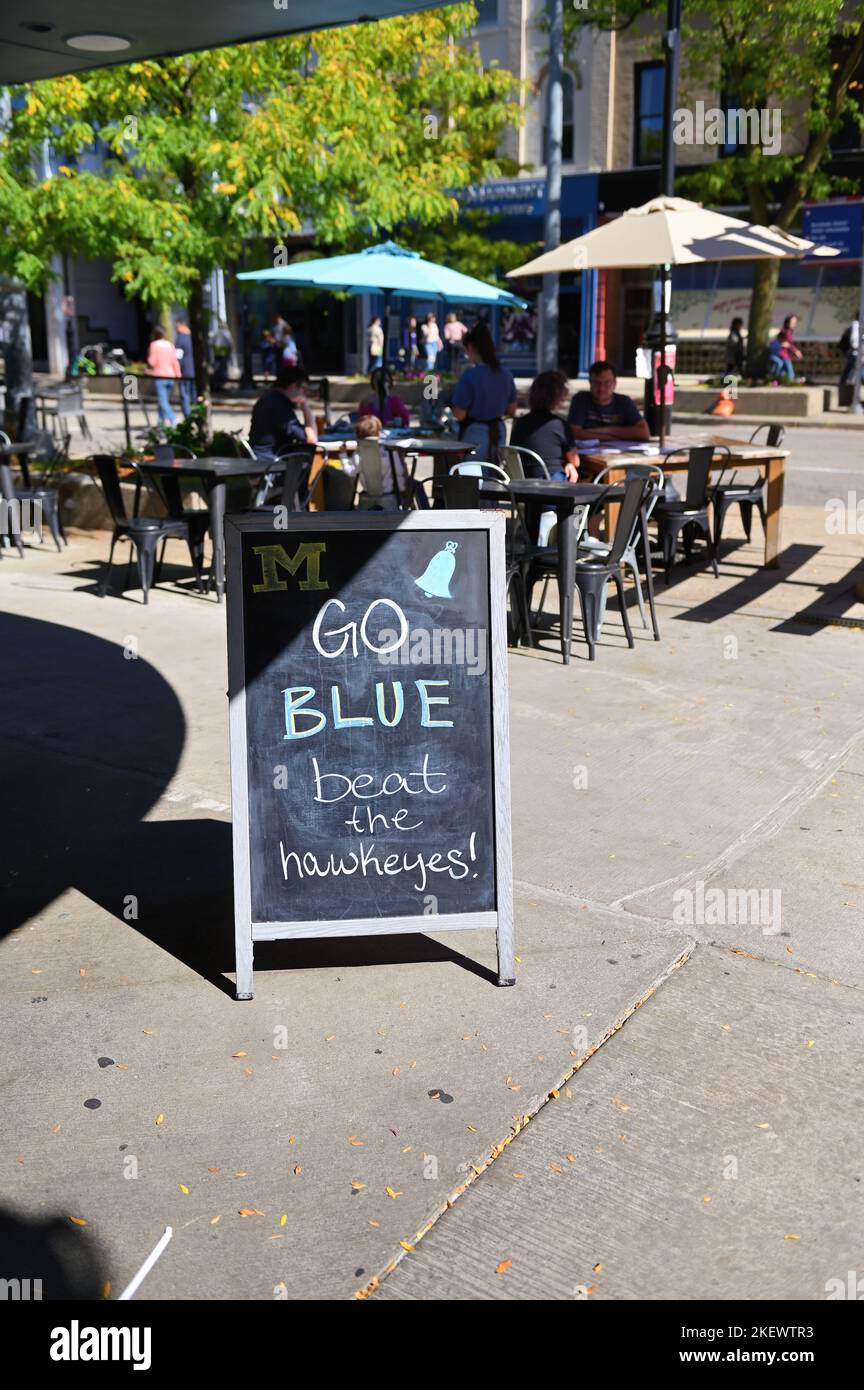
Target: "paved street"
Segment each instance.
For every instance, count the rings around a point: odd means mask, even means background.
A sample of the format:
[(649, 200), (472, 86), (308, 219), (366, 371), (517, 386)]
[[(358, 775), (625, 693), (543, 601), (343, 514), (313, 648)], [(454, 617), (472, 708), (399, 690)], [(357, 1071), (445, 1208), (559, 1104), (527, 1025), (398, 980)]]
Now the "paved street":
[(864, 666), (861, 630), (831, 620), (864, 616), (852, 587), (864, 571), (864, 538), (826, 533), (823, 500), (855, 473), (855, 438), (823, 431), (795, 431), (780, 571), (760, 570), (761, 535), (746, 546), (734, 518), (720, 579), (682, 568), (660, 596), (661, 644), (636, 627), (636, 651), (628, 651), (613, 612), (592, 666), (578, 632), (572, 667), (562, 667), (553, 633), (509, 657), (518, 974), (515, 990), (493, 987), (494, 940), (483, 933), (275, 944), (256, 958), (257, 998), (238, 1005), (231, 996), (231, 902), (224, 609), (191, 591), (186, 570), (170, 568), (145, 609), (138, 590), (100, 600), (94, 594), (107, 537), (78, 533), (62, 556), (45, 546), (0, 561), (0, 616), (5, 638), (0, 742), (6, 773), (2, 952), (3, 1106), (15, 1119), (0, 1141), (6, 1231), (26, 1242), (34, 1276), (49, 1266), (67, 1291), (117, 1294), (170, 1223), (175, 1237), (137, 1297), (174, 1298), (825, 1298), (826, 1281), (859, 1267), (863, 1224), (857, 1114), (861, 1100), (864, 723), (859, 696)]

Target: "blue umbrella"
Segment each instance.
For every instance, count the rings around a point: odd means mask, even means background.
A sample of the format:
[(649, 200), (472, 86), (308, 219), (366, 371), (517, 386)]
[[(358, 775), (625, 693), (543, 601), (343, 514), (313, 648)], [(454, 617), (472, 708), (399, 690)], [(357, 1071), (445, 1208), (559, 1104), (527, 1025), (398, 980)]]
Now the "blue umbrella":
[(238, 280), (288, 286), (346, 292), (353, 294), (382, 293), (386, 297), (421, 299), (438, 298), (449, 302), (526, 307), (526, 302), (509, 292), (426, 259), (414, 252), (389, 241), (357, 253), (297, 262), (287, 265), (238, 274)]

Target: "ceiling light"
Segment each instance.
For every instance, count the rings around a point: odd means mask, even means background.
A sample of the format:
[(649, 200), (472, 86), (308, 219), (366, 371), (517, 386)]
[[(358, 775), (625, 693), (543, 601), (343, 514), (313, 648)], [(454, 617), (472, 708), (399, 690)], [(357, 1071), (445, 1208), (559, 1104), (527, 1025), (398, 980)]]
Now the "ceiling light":
[(131, 40), (119, 36), (107, 34), (78, 34), (66, 38), (65, 42), (71, 48), (87, 52), (100, 53), (115, 52), (125, 50), (131, 46)]

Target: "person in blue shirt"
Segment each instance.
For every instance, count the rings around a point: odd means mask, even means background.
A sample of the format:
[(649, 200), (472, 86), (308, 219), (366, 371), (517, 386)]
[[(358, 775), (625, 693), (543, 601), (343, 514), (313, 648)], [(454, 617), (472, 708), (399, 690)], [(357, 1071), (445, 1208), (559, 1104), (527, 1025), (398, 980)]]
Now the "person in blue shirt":
[(510, 371), (501, 365), (488, 327), (481, 320), (464, 336), (462, 343), (471, 365), (461, 376), (453, 393), (452, 404), (453, 413), (460, 425), (459, 438), (474, 447), (480, 461), (494, 462), (498, 446), (505, 442), (503, 417), (515, 415), (517, 407), (515, 382)]
[(646, 442), (649, 438), (649, 427), (631, 397), (616, 392), (617, 379), (615, 369), (608, 361), (598, 360), (589, 367), (589, 390), (576, 393), (572, 400), (568, 416), (568, 423), (574, 439), (619, 440)]
[(193, 353), (193, 342), (188, 322), (179, 316), (175, 321), (175, 336), (174, 345), (179, 361), (181, 374), (179, 384), (181, 409), (184, 417), (188, 418), (196, 397), (196, 377)]

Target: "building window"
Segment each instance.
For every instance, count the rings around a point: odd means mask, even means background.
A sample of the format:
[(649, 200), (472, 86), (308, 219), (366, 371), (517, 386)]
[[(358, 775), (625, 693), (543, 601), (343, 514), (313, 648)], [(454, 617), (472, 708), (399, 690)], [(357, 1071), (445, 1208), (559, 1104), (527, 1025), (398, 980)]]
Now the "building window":
[(636, 166), (661, 164), (663, 129), (664, 66), (663, 62), (639, 63), (634, 66), (635, 101), (634, 106), (634, 162)]
[(498, 0), (474, 0), (478, 13), (477, 26), (486, 26), (497, 25), (498, 21)]
[[(573, 73), (565, 69), (562, 74), (563, 102), (562, 146), (562, 163), (572, 163), (574, 158), (575, 135), (576, 80)], [(544, 84), (542, 94), (544, 129), (544, 163), (548, 163), (548, 79)]]

